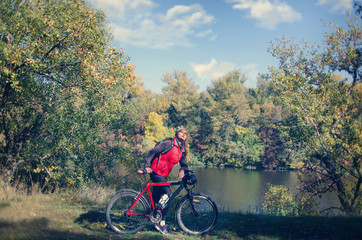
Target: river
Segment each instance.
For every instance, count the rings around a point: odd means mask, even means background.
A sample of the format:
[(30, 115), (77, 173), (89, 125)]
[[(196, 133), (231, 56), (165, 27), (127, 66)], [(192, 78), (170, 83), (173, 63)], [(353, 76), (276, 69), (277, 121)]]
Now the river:
[[(263, 197), (268, 188), (268, 184), (287, 186), (293, 194), (297, 193), (296, 187), (298, 183), (297, 173), (288, 171), (281, 172), (279, 171), (256, 171), (239, 169), (225, 168), (193, 168), (193, 169), (198, 180), (198, 182), (195, 188), (195, 192), (200, 192), (209, 195), (217, 204), (221, 210), (225, 210), (233, 212), (253, 212), (258, 211), (262, 203)], [(319, 209), (323, 209), (329, 207), (338, 205), (338, 201), (335, 194), (329, 194), (320, 199)]]

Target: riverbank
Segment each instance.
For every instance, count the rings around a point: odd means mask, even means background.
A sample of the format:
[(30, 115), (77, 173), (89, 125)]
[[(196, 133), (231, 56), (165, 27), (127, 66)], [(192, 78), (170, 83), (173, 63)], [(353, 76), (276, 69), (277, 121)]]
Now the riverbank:
[(205, 239), (328, 239), (362, 239), (360, 228), (362, 221), (362, 217), (280, 217), (224, 212), (219, 213), (219, 219), (214, 231), (204, 236), (188, 236), (182, 232), (173, 220), (172, 211), (168, 220), (172, 235), (164, 236), (154, 230), (152, 225), (146, 226), (142, 231), (135, 235), (117, 235), (110, 230), (106, 223), (104, 211), (104, 203), (81, 202), (77, 196), (66, 194), (34, 194), (30, 196), (23, 195), (0, 201), (0, 239), (50, 239), (54, 240), (61, 239), (98, 239), (102, 240), (109, 239)]
[(246, 165), (241, 167), (237, 167), (232, 165), (224, 164), (204, 164), (198, 163), (200, 164), (191, 164), (189, 165), (193, 167), (212, 168), (223, 168), (240, 169), (244, 170), (261, 171), (265, 171), (263, 170), (270, 171), (270, 170), (277, 171), (297, 171), (301, 169), (301, 168), (294, 165), (290, 165), (272, 166), (266, 167), (260, 164), (258, 165)]

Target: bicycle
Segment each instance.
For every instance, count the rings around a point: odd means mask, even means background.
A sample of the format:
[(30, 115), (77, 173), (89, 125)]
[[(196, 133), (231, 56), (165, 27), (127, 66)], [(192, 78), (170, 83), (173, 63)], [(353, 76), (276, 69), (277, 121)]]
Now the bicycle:
[[(216, 223), (218, 216), (218, 210), (216, 204), (212, 201), (210, 197), (200, 193), (195, 193), (192, 191), (193, 187), (189, 189), (187, 182), (188, 177), (194, 172), (190, 170), (185, 170), (185, 177), (180, 181), (175, 182), (153, 183), (148, 182), (145, 169), (138, 169), (136, 173), (143, 174), (146, 185), (141, 192), (130, 189), (125, 189), (117, 191), (115, 196), (111, 199), (107, 206), (106, 213), (107, 222), (113, 231), (119, 234), (135, 233), (141, 230), (147, 223), (149, 219), (153, 223), (159, 223), (162, 218), (162, 210), (170, 204), (183, 189), (187, 191), (186, 195), (179, 199), (175, 209), (175, 217), (180, 228), (188, 234), (197, 235), (203, 234), (212, 230)], [(153, 200), (150, 187), (157, 186), (171, 186), (174, 185), (180, 185), (172, 194), (163, 207), (161, 204), (156, 204)], [(148, 201), (144, 195), (147, 189), (149, 199)]]

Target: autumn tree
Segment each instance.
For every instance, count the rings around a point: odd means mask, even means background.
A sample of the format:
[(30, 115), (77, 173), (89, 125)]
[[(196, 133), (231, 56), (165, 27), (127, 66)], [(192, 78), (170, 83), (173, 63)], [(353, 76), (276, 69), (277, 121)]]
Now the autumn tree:
[(171, 129), (165, 126), (164, 127), (164, 122), (162, 116), (154, 112), (151, 112), (145, 122), (145, 132), (144, 137), (145, 143), (147, 150), (149, 150), (153, 147), (154, 147), (156, 143), (168, 137), (173, 137), (174, 133), (174, 129)]
[(122, 51), (110, 47), (109, 42), (112, 37), (103, 13), (91, 7), (81, 0), (50, 1), (36, 0), (5, 0), (0, 2), (0, 95), (1, 117), (0, 138), (0, 164), (2, 176), (14, 179), (22, 180), (30, 185), (34, 182), (39, 182), (42, 186), (57, 185), (66, 186), (78, 184), (84, 179), (88, 179), (103, 171), (107, 163), (112, 161), (110, 148), (116, 146), (117, 140), (111, 126), (128, 122), (124, 106), (128, 99), (139, 94), (143, 91), (140, 81), (134, 74), (134, 66), (127, 63), (129, 58)]
[[(330, 22), (330, 26), (334, 29), (333, 33), (325, 34), (325, 41), (327, 46), (326, 51), (324, 54), (324, 60), (326, 64), (333, 70), (343, 71), (349, 74), (352, 78), (352, 82), (350, 88), (351, 94), (355, 85), (361, 82), (362, 51), (361, 28), (360, 19), (357, 17), (354, 18), (348, 15), (347, 23), (348, 25), (348, 29), (345, 29), (334, 24)], [(359, 5), (355, 4), (356, 8)], [(361, 9), (361, 4), (359, 6)]]
[(168, 105), (168, 106), (165, 112), (167, 116), (168, 121), (167, 122), (169, 126), (174, 128), (183, 127), (187, 128), (189, 132), (193, 132), (193, 125), (194, 117), (197, 116), (196, 104), (199, 98), (198, 87), (195, 83), (195, 81), (189, 77), (187, 71), (179, 71), (175, 69), (173, 74), (169, 73), (165, 73), (161, 80), (167, 84), (163, 89), (162, 87), (163, 98)]
[(252, 110), (252, 120), (249, 126), (255, 129), (263, 146), (263, 150), (261, 153), (262, 165), (265, 167), (285, 167), (292, 164), (291, 149), (287, 144), (289, 140), (280, 129), (285, 124), (290, 120), (290, 111), (288, 106), (284, 106), (279, 102), (275, 96), (275, 93), (273, 89), (273, 84), (268, 74), (258, 75), (257, 87), (248, 90), (248, 98), (251, 110)]
[(230, 164), (236, 166), (242, 166), (246, 159), (248, 154), (243, 154), (243, 147), (240, 142), (242, 136), (238, 130), (237, 126), (246, 127), (251, 115), (251, 112), (246, 94), (247, 90), (244, 84), (246, 80), (245, 76), (239, 71), (235, 71), (227, 74), (223, 77), (212, 82), (212, 86), (207, 88), (207, 92), (202, 95), (201, 102), (202, 102), (199, 113), (201, 117), (200, 136), (198, 140), (199, 150), (202, 154), (204, 159), (215, 164)]
[[(270, 51), (279, 61), (279, 68), (271, 68), (270, 71), (280, 99), (293, 110), (295, 118), (294, 124), (289, 126), (290, 137), (303, 148), (304, 173), (309, 175), (304, 180), (303, 184), (304, 190), (314, 195), (322, 194), (328, 191), (336, 190), (343, 210), (348, 215), (361, 215), (361, 186), (362, 180), (361, 157), (361, 145), (362, 141), (361, 134), (361, 85), (359, 84), (361, 63), (360, 58), (362, 35), (360, 22), (355, 19), (347, 19), (347, 29), (336, 27), (334, 32), (325, 35), (326, 48), (310, 46), (306, 43), (297, 44), (284, 38), (279, 39), (271, 45)], [(337, 69), (347, 71), (351, 76), (350, 82), (332, 72)]]

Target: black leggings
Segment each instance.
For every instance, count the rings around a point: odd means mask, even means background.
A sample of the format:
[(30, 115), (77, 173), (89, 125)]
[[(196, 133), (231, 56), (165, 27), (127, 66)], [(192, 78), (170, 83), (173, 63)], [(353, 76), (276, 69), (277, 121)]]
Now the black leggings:
[[(171, 196), (172, 193), (170, 187), (168, 186), (156, 186), (158, 187), (153, 187), (152, 196), (153, 199), (155, 204), (157, 204), (163, 194), (168, 194), (166, 195)], [(152, 172), (150, 175), (150, 177), (153, 183), (167, 182), (167, 179), (164, 177), (155, 173), (156, 172)], [(162, 220), (165, 220), (165, 217), (168, 211), (168, 206), (162, 210)]]

